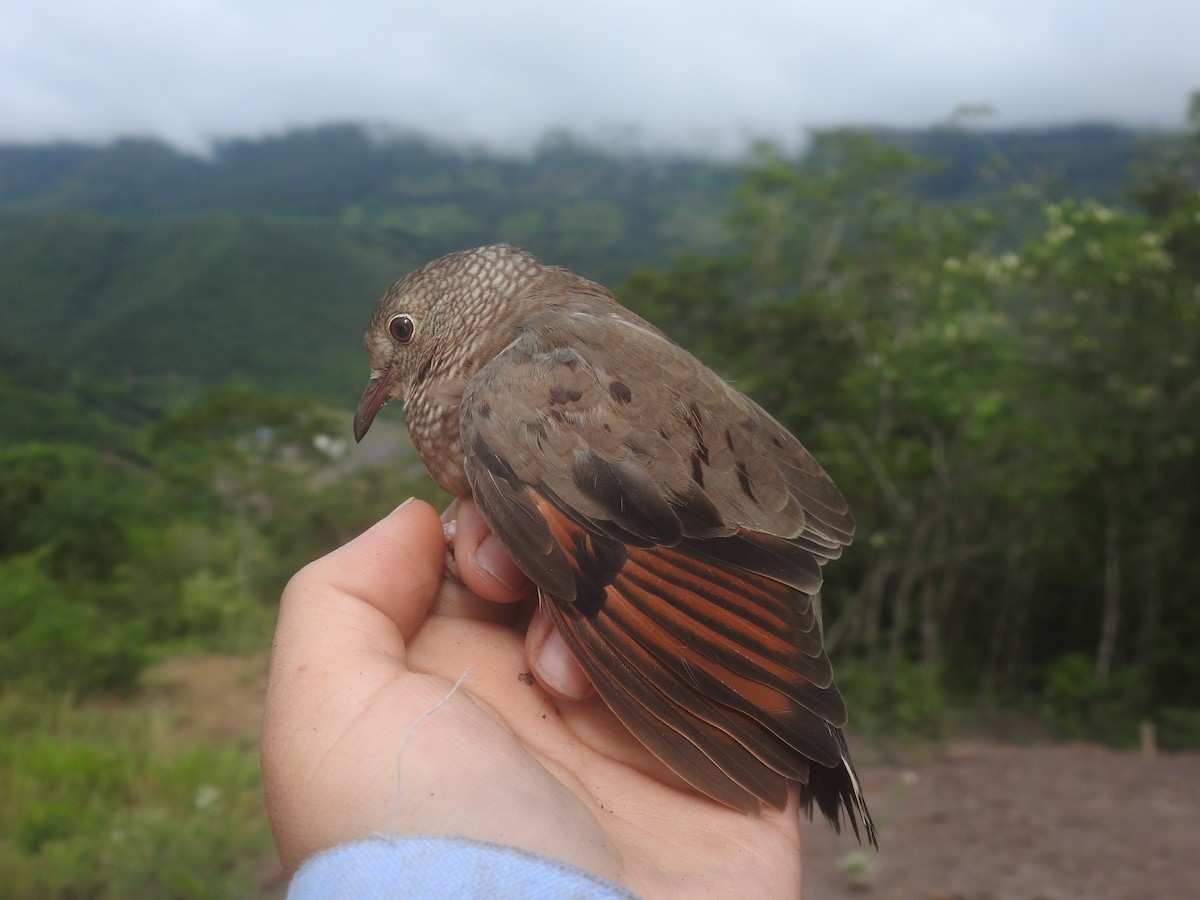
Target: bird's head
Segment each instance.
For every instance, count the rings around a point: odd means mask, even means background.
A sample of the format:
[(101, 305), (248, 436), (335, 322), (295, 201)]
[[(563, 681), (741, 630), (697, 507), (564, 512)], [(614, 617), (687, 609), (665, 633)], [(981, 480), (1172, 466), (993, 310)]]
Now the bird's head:
[(523, 313), (518, 302), (547, 270), (532, 254), (512, 245), (502, 244), (449, 254), (416, 270), (399, 280), (384, 294), (373, 313), (364, 338), (372, 372), (354, 418), (354, 435), (360, 442), (380, 409), (392, 397), (410, 398), (433, 378), (449, 397), (514, 338)]

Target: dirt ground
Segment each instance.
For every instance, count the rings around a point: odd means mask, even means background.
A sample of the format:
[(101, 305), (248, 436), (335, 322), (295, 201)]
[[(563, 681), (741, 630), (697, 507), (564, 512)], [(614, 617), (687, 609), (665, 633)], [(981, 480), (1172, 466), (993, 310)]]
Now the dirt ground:
[[(1165, 900), (1200, 898), (1200, 753), (1144, 755), (1118, 752), (1085, 744), (1016, 746), (989, 739), (952, 742), (940, 748), (892, 751), (886, 764), (872, 760), (872, 747), (854, 744), (860, 775), (879, 830), (881, 852), (859, 849), (852, 836), (838, 836), (820, 820), (805, 828), (805, 900)], [(224, 656), (171, 659), (148, 673), (145, 701), (169, 704), (183, 739), (231, 740), (258, 732), (265, 662)], [(262, 861), (263, 894), (275, 895), (281, 886), (277, 862)]]
[(880, 853), (859, 852), (853, 838), (839, 837), (819, 822), (806, 830), (805, 900), (855, 897), (864, 900), (1132, 900), (1151, 898), (1200, 898), (1200, 754), (1161, 754), (1149, 757), (1082, 744), (1016, 747), (989, 740), (951, 743), (914, 766), (868, 765), (859, 771), (880, 832)]

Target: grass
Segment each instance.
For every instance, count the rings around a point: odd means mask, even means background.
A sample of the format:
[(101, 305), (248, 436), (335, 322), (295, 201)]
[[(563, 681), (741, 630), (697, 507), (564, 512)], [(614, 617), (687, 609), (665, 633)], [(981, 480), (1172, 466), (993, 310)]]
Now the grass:
[(31, 696), (8, 692), (0, 702), (0, 852), (6, 898), (225, 898), (269, 896), (257, 874), (273, 851), (262, 800), (256, 743), (252, 737), (219, 745), (201, 741), (181, 745), (168, 715), (158, 710), (114, 707), (99, 701), (78, 703), (69, 695)]

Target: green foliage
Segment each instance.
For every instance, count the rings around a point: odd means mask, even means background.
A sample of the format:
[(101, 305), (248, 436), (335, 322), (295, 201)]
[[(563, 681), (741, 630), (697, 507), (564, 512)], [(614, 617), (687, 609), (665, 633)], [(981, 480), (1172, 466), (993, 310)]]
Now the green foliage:
[(728, 360), (731, 349), (740, 346), (749, 336), (745, 322), (733, 314), (739, 302), (730, 282), (734, 268), (727, 260), (707, 258), (693, 253), (683, 253), (674, 259), (669, 270), (637, 269), (614, 292), (626, 305), (658, 326), (674, 340), (685, 346), (699, 357), (715, 365)]
[[(212, 160), (189, 158), (147, 141), (106, 147), (0, 148), (0, 296), (6, 315), (0, 360), (0, 683), (16, 690), (128, 690), (147, 660), (176, 651), (265, 647), (279, 590), (297, 567), (346, 540), (412, 493), (432, 493), (413, 459), (377, 469), (350, 462), (335, 451), (366, 373), (360, 333), (375, 296), (400, 273), (441, 252), (491, 240), (513, 240), (597, 280), (621, 284), (618, 295), (769, 408), (806, 442), (846, 492), (860, 524), (857, 544), (827, 571), (826, 631), (856, 723), (874, 729), (935, 736), (946, 727), (945, 706), (974, 691), (1008, 701), (1038, 695), (1066, 732), (1126, 736), (1120, 705), (1131, 697), (1178, 742), (1192, 739), (1191, 711), (1199, 708), (1196, 530), (1200, 477), (1200, 394), (1194, 374), (1200, 347), (1200, 135), (1149, 137), (1125, 208), (1118, 169), (1137, 152), (1135, 135), (1103, 129), (1020, 135), (941, 129), (929, 134), (820, 131), (795, 158), (761, 144), (744, 166), (618, 155), (551, 135), (526, 160), (449, 149), (418, 139), (338, 127), (218, 146)], [(56, 847), (68, 807), (50, 803), (29, 813), (23, 846)]]
[[(68, 394), (85, 390), (94, 379), (143, 379), (164, 374), (182, 375), (211, 384), (241, 379), (266, 388), (353, 393), (362, 372), (357, 350), (371, 301), (402, 271), (415, 261), (378, 241), (357, 239), (333, 224), (296, 220), (234, 218), (222, 215), (150, 221), (88, 216), (38, 217), (0, 214), (0, 297), (5, 297), (7, 341), (37, 349), (42, 364), (64, 369), (81, 382), (57, 386)], [(346, 285), (360, 286), (347, 295)]]
[(148, 657), (144, 632), (134, 623), (118, 622), (105, 615), (103, 589), (94, 586), (64, 583), (47, 572), (45, 551), (0, 558), (0, 689), (23, 687), (93, 691), (129, 690)]
[(952, 699), (945, 690), (943, 673), (915, 663), (904, 662), (890, 672), (881, 673), (855, 660), (838, 665), (836, 672), (837, 682), (852, 713), (852, 725), (857, 732), (876, 737), (885, 735), (924, 740), (942, 738), (951, 723)]
[(0, 688), (72, 690), (81, 695), (133, 688), (140, 670), (158, 655), (179, 650), (239, 652), (267, 645), (279, 593), (288, 578), (304, 564), (347, 541), (413, 493), (437, 498), (428, 480), (405, 466), (338, 468), (330, 435), (342, 430), (349, 414), (325, 411), (309, 399), (222, 386), (169, 413), (126, 443), (142, 448), (138, 456), (122, 458), (71, 445), (17, 444), (0, 450)]
[(1200, 746), (1200, 708), (1164, 707), (1157, 712), (1156, 718), (1158, 725), (1158, 741), (1161, 748), (1168, 751), (1193, 751)]
[[(110, 395), (98, 416), (93, 395), (97, 381), (140, 382), (132, 398), (154, 392), (154, 380), (166, 376), (197, 386), (233, 381), (265, 390), (310, 393), (332, 400), (354, 392), (363, 372), (359, 341), (371, 303), (400, 273), (449, 250), (500, 240), (520, 242), (550, 260), (612, 285), (635, 268), (664, 265), (678, 252), (725, 253), (731, 245), (729, 194), (740, 174), (737, 165), (598, 150), (563, 134), (548, 136), (528, 158), (452, 149), (411, 135), (387, 135), (351, 126), (331, 126), (262, 140), (221, 142), (204, 161), (148, 141), (123, 140), (108, 146), (0, 147), (0, 295), (6, 325), (0, 360), (0, 409), (6, 442), (59, 436), (96, 440), (115, 413), (151, 417), (162, 409), (116, 410)], [(829, 132), (816, 134), (799, 182), (789, 180), (787, 160), (766, 166), (769, 150), (743, 176), (733, 222), (746, 236), (748, 205), (792, 202), (778, 196), (808, 184), (812, 239), (801, 253), (788, 246), (790, 263), (836, 274), (822, 254), (873, 233), (902, 253), (898, 240), (919, 238), (920, 227), (901, 228), (916, 205), (889, 206), (898, 184), (943, 201), (977, 194), (982, 183), (989, 207), (1012, 200), (998, 187), (964, 175), (990, 144), (1008, 160), (1008, 181), (1025, 172), (1044, 173), (1062, 188), (1081, 182), (1071, 164), (1105, 154), (1097, 174), (1108, 198), (1123, 184), (1120, 166), (1137, 151), (1136, 136), (1116, 129), (986, 136), (966, 132), (902, 133)], [(774, 277), (767, 266), (778, 236), (756, 242), (761, 278)]]
[(0, 865), (5, 874), (5, 897), (212, 897), (247, 896), (254, 892), (257, 861), (270, 852), (270, 838), (261, 804), (257, 756), (252, 746), (174, 746), (168, 739), (168, 725), (157, 714), (79, 707), (69, 697), (53, 694), (26, 695), (9, 692), (0, 695), (0, 807)]
[(1144, 674), (1137, 666), (1127, 666), (1106, 677), (1098, 677), (1094, 660), (1082, 653), (1069, 653), (1054, 661), (1048, 668), (1041, 696), (1043, 716), (1061, 733), (1074, 739), (1087, 736), (1133, 747), (1138, 735), (1139, 707), (1138, 700), (1144, 693)]
[(23, 683), (94, 691), (129, 688), (146, 659), (144, 623), (117, 617), (112, 586), (116, 571), (129, 552), (128, 530), (152, 515), (147, 508), (150, 488), (142, 474), (80, 447), (36, 445), (20, 445), (0, 451), (0, 640), (0, 687)]
[(352, 537), (411, 493), (418, 476), (409, 467), (350, 467), (338, 457), (328, 429), (342, 430), (349, 413), (332, 414), (308, 400), (225, 387), (205, 393), (121, 442), (140, 451), (123, 457), (69, 445), (17, 444), (0, 449), (0, 728), (0, 861), (6, 897), (224, 897), (257, 894), (258, 865), (271, 853), (254, 748), (247, 744), (177, 746), (173, 724), (160, 714), (125, 712), (112, 698), (135, 694), (144, 666), (163, 655), (185, 652), (261, 652), (269, 645), (278, 597), (285, 580), (300, 566)]
[[(1134, 733), (1120, 707), (1135, 693), (1141, 710), (1200, 706), (1188, 652), (1200, 638), (1190, 601), (1200, 586), (1189, 548), (1195, 545), (1200, 397), (1194, 373), (1200, 349), (1200, 304), (1194, 264), (1200, 195), (1190, 175), (1165, 182), (1174, 193), (1161, 219), (1090, 200), (1047, 202), (1031, 217), (1037, 185), (1019, 188), (1013, 208), (990, 213), (929, 203), (919, 188), (938, 171), (929, 162), (861, 131), (819, 133), (805, 154), (790, 160), (764, 145), (737, 191), (733, 220), (739, 253), (701, 266), (685, 258), (664, 274), (640, 274), (626, 287), (667, 312), (714, 365), (775, 412), (802, 437), (847, 493), (860, 524), (859, 544), (828, 570), (827, 632), (839, 655), (861, 655), (864, 669), (838, 667), (856, 719), (886, 729), (937, 731), (943, 684), (1011, 699), (1046, 687), (1066, 730), (1123, 740)], [(1081, 676), (1079, 657), (1092, 667), (1074, 697), (1062, 686)]]

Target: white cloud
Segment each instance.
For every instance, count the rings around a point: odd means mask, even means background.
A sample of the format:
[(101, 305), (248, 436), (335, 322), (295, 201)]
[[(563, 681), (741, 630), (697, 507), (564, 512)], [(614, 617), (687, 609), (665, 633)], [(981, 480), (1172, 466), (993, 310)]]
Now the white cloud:
[(194, 148), (212, 137), (257, 133), (334, 120), (357, 120), (413, 127), (451, 137), (511, 143), (532, 141), (546, 128), (561, 126), (590, 133), (633, 130), (647, 143), (741, 145), (749, 134), (795, 137), (804, 127), (849, 122), (924, 126), (942, 119), (961, 103), (987, 102), (999, 110), (998, 125), (1104, 118), (1136, 124), (1179, 125), (1189, 91), (1200, 88), (1200, 5), (1193, 0), (1124, 0), (1102, 4), (1073, 1), (851, 0), (837, 4), (773, 0), (658, 0), (621, 0), (589, 5), (537, 0), (458, 0), (422, 5), (385, 0), (204, 0), (44, 0), (0, 7), (0, 140), (100, 139), (119, 134), (155, 134)]

